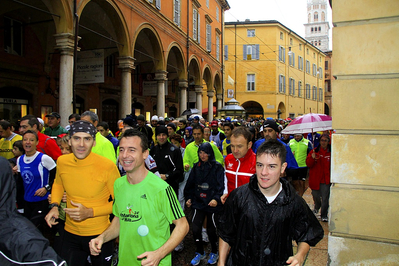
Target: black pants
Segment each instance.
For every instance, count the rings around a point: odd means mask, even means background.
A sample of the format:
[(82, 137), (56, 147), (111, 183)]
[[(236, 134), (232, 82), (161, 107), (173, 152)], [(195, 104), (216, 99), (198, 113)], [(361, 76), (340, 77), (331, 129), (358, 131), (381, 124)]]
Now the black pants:
[[(97, 237), (97, 235), (93, 236), (81, 236), (75, 235), (65, 231), (63, 247), (62, 256), (67, 262), (68, 265), (77, 266), (86, 266), (87, 259), (90, 254), (89, 244), (90, 240)], [(113, 249), (113, 240), (103, 244), (101, 249), (101, 253), (97, 256), (91, 256), (91, 261), (93, 266), (110, 266), (112, 261)]]
[(42, 201), (34, 202), (25, 202), (24, 212), (24, 216), (28, 219), (37, 227), (41, 230), (43, 230), (43, 226), (45, 222), (44, 218), (48, 212), (48, 208), (49, 204), (47, 199)]
[(192, 228), (194, 240), (197, 248), (196, 252), (203, 254), (204, 252), (202, 237), (202, 225), (204, 221), (205, 217), (207, 217), (207, 232), (209, 240), (211, 244), (212, 253), (217, 253), (218, 251), (217, 246), (217, 242), (218, 238), (216, 232), (215, 215), (216, 214), (203, 211), (194, 208), (194, 212), (192, 220)]

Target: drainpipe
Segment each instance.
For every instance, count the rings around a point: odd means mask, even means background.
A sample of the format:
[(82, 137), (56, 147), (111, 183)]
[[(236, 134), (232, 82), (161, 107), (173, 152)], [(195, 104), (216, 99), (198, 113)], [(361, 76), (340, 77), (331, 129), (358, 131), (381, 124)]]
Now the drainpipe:
[[(189, 12), (190, 10), (190, 0), (187, 0), (187, 40), (186, 46), (187, 52), (187, 85), (188, 83), (187, 92), (187, 100), (186, 109), (189, 109), (189, 98), (190, 92), (189, 94), (190, 88), (190, 80), (189, 61), (189, 52), (190, 42), (189, 38), (190, 20)], [(181, 112), (183, 111), (185, 110), (181, 110)], [(199, 28), (198, 30), (200, 30)]]
[(77, 58), (77, 53), (78, 37), (79, 21), (79, 17), (77, 13), (77, 0), (74, 0), (74, 7), (73, 11), (75, 20), (75, 27), (74, 46), (74, 56), (73, 75), (73, 91), (72, 89), (73, 97), (73, 109), (72, 113), (75, 113), (76, 111), (76, 78)]

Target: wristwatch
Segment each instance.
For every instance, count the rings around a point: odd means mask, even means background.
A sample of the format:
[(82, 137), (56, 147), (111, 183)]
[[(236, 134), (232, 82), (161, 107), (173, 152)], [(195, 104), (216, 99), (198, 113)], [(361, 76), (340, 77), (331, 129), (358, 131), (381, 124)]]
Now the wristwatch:
[(49, 184), (48, 184), (44, 186), (47, 191), (50, 191), (51, 189), (51, 188)]
[(54, 207), (59, 207), (59, 204), (55, 203), (53, 203), (49, 205), (49, 209), (52, 209)]
[(165, 178), (168, 179), (169, 178), (169, 174), (165, 174)]

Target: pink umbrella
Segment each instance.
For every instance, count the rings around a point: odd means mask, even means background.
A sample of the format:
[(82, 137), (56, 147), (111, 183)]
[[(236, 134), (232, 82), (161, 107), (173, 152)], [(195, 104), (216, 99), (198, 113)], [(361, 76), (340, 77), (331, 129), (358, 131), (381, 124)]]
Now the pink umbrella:
[(280, 133), (287, 134), (296, 134), (311, 133), (319, 131), (332, 130), (332, 118), (329, 116), (324, 114), (310, 113), (296, 118)]

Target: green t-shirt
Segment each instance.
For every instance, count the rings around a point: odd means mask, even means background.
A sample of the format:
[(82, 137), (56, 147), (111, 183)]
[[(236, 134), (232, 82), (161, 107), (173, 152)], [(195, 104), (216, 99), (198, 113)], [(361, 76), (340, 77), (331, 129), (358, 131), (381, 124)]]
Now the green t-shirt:
[[(131, 185), (128, 181), (126, 175), (116, 180), (114, 184), (114, 192), (115, 198), (113, 208), (114, 215), (118, 217), (120, 222), (119, 259), (118, 266), (129, 265), (141, 265), (141, 261), (137, 260), (137, 256), (147, 251), (154, 251), (163, 245), (170, 238), (170, 229), (169, 225), (175, 220), (184, 217), (184, 213), (172, 188), (164, 181), (149, 171), (144, 180), (138, 184)], [(171, 254), (169, 254), (159, 262), (160, 266), (172, 265)]]

